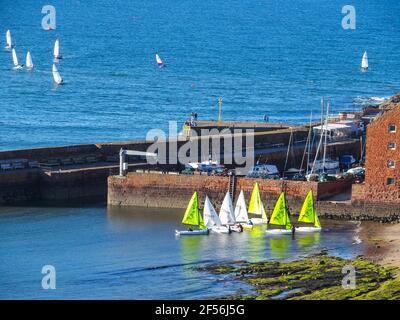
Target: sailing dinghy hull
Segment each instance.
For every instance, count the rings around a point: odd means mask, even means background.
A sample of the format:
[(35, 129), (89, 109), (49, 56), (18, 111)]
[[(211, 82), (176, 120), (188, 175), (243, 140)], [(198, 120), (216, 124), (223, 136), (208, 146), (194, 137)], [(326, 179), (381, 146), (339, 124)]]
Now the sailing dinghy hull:
[(269, 229), (265, 231), (267, 232), (266, 233), (270, 235), (291, 235), (292, 233), (292, 231), (291, 230), (283, 229)]
[(321, 228), (313, 227), (296, 227), (295, 232), (298, 233), (306, 233), (321, 232)]
[(258, 225), (267, 224), (268, 222), (268, 220), (261, 218), (251, 218), (250, 220), (253, 225)]
[(183, 231), (175, 230), (175, 234), (178, 236), (188, 236), (203, 235), (207, 235), (209, 234), (209, 230), (208, 229), (206, 230), (197, 230), (189, 231), (187, 230)]
[(217, 226), (213, 227), (209, 229), (212, 233), (229, 234), (231, 232), (230, 229), (224, 226)]

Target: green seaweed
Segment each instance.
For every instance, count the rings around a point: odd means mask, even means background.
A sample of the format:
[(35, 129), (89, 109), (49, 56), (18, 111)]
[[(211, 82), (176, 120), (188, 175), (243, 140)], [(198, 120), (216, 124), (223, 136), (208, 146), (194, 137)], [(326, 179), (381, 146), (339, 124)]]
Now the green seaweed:
[[(236, 275), (236, 279), (246, 282), (254, 287), (256, 294), (247, 295), (241, 294), (229, 297), (235, 299), (255, 299), (260, 300), (277, 299), (300, 300), (333, 300), (356, 299), (400, 299), (400, 277), (396, 277), (397, 268), (387, 268), (370, 262), (359, 257), (353, 260), (347, 260), (336, 257), (331, 257), (324, 254), (320, 254), (307, 259), (288, 262), (272, 262), (250, 263), (245, 262), (227, 265), (214, 265), (203, 270), (215, 273), (231, 273)], [(342, 272), (344, 266), (354, 266), (356, 273), (356, 282), (354, 288), (342, 287), (342, 281), (346, 274)]]

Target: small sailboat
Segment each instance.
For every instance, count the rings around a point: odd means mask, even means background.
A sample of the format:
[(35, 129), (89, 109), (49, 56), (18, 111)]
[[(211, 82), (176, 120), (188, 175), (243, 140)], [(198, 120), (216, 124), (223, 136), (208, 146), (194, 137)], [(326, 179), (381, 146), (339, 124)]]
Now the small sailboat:
[(266, 231), (267, 234), (291, 234), (292, 232), (292, 225), (287, 210), (284, 191), (282, 192), (279, 197), (277, 201), (272, 214), (269, 222), (269, 226), (272, 225), (279, 226), (285, 228), (278, 228), (272, 229), (268, 228)]
[(53, 55), (56, 60), (61, 59), (62, 59), (62, 57), (60, 53), (60, 44), (59, 39), (56, 39), (54, 46), (53, 53)]
[(32, 58), (30, 53), (28, 50), (26, 57), (26, 68), (30, 70), (32, 70), (34, 67), (32, 60)]
[[(227, 226), (229, 229), (236, 223), (235, 218), (232, 200), (229, 191), (228, 191), (225, 196), (220, 210), (219, 217), (222, 225)], [(236, 230), (232, 229), (232, 231), (238, 231)]]
[(251, 218), (249, 223), (255, 225), (260, 224), (266, 224), (268, 223), (268, 219), (261, 199), (258, 183), (256, 182), (253, 189), (249, 205), (248, 212), (252, 214), (261, 216), (261, 218)]
[(242, 189), (237, 200), (234, 212), (236, 223), (240, 223), (242, 227), (246, 229), (252, 229), (253, 225), (249, 223), (249, 219), (248, 214), (247, 207), (243, 190)]
[(5, 48), (8, 50), (12, 49), (13, 47), (11, 34), (10, 30), (7, 30), (6, 33), (6, 44)]
[(165, 66), (164, 62), (162, 60), (158, 54), (157, 52), (155, 56), (156, 58), (156, 62), (157, 64), (160, 68)]
[(362, 58), (361, 65), (361, 69), (364, 71), (368, 70), (369, 67), (368, 58), (367, 52), (365, 51)]
[(63, 84), (63, 80), (55, 64), (54, 63), (52, 67), (52, 71), (54, 82), (58, 85), (59, 85)]
[(14, 66), (13, 68), (14, 70), (18, 70), (22, 69), (23, 65), (20, 65), (18, 61), (18, 59), (15, 48), (12, 48), (12, 57)]
[(206, 196), (203, 213), (204, 219), (204, 223), (205, 225), (210, 231), (218, 233), (230, 233), (230, 229), (228, 227), (224, 226), (223, 226), (217, 213), (214, 207), (208, 197), (209, 196)]
[(313, 226), (307, 227), (297, 227), (296, 229), (296, 233), (320, 232), (321, 230), (321, 225), (318, 217), (314, 207), (314, 203), (312, 191), (310, 190), (307, 195), (304, 201), (298, 220), (298, 222), (308, 223), (309, 224), (313, 224)]
[(179, 236), (182, 235), (208, 235), (209, 231), (205, 225), (203, 219), (202, 215), (200, 213), (198, 205), (198, 195), (195, 191), (188, 205), (183, 218), (182, 223), (187, 225), (198, 226), (199, 229), (197, 230), (190, 229), (186, 231), (181, 231), (175, 230), (175, 234)]

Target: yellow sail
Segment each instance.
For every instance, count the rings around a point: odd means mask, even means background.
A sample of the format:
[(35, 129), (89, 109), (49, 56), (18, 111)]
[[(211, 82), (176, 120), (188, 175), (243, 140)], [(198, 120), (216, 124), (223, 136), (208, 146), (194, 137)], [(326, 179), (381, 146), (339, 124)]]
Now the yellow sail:
[(248, 212), (257, 215), (261, 215), (263, 219), (267, 220), (267, 217), (263, 204), (261, 200), (258, 183), (256, 182), (253, 189), (249, 205)]
[(315, 228), (319, 228), (321, 227), (320, 222), (314, 207), (313, 195), (311, 190), (310, 190), (307, 195), (303, 204), (298, 220), (300, 222), (309, 223), (313, 223)]
[(196, 225), (200, 227), (198, 228), (205, 231), (206, 227), (204, 224), (203, 218), (201, 214), (200, 213), (198, 205), (198, 197), (197, 192), (194, 192), (194, 193), (189, 203), (184, 215), (182, 222), (184, 224), (192, 225)]
[(289, 215), (288, 216), (286, 205), (284, 192), (283, 191), (277, 201), (270, 219), (269, 224), (277, 225), (281, 226), (285, 226), (286, 229), (289, 230), (293, 227), (292, 226)]

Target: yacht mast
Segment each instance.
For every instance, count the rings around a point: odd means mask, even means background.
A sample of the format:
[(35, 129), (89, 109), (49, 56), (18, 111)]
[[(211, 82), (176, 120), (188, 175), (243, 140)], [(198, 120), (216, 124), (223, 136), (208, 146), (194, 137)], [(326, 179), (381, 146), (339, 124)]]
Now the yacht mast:
[(322, 143), (323, 135), (323, 120), (324, 106), (325, 102), (324, 101), (324, 97), (322, 97), (321, 102), (321, 131), (320, 138), (316, 152), (312, 167), (310, 173), (311, 174), (314, 172), (315, 164), (318, 157), (318, 154)]
[(322, 167), (322, 172), (325, 173), (325, 168), (326, 154), (327, 136), (328, 128), (329, 110), (329, 100), (327, 103), (327, 109), (325, 125), (325, 129), (324, 144), (323, 158)]

